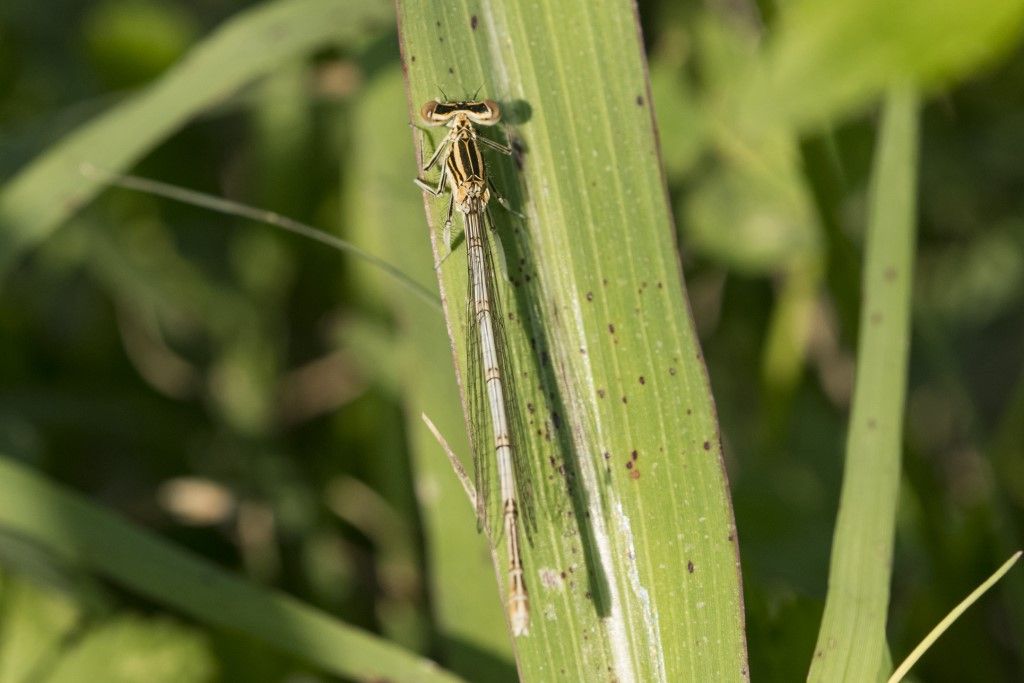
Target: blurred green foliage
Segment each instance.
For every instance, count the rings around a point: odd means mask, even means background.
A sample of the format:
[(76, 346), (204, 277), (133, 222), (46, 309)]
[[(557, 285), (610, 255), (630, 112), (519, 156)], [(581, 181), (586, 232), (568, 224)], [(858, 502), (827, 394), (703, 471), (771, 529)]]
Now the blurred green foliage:
[[(871, 61), (856, 51), (845, 62), (855, 77), (834, 87), (779, 94), (770, 85), (796, 71), (814, 83), (818, 45), (797, 43), (757, 61), (762, 37), (842, 23), (856, 3), (836, 3), (833, 14), (814, 15), (812, 2), (783, 23), (772, 3), (639, 2), (669, 187), (676, 213), (689, 292), (719, 411), (740, 540), (752, 677), (785, 682), (805, 677), (823, 604), (855, 350), (861, 232), (875, 129), (870, 65), (922, 70), (934, 88), (923, 111), (917, 263), (904, 462), (889, 631), (893, 659), (910, 650), (941, 616), (1023, 542), (1024, 496), (1024, 56), (1019, 45), (1020, 3), (1000, 2), (974, 14), (933, 13), (932, 20), (950, 31), (949, 45), (903, 45), (898, 30), (878, 36)], [(418, 651), (445, 660), (434, 623), (407, 451), (407, 424), (393, 358), (399, 326), (389, 305), (348, 257), (263, 227), (147, 196), (108, 191), (19, 263), (0, 285), (0, 449), (206, 557)], [(391, 27), (382, 27), (360, 48), (282, 65), (272, 77), (225, 100), (148, 155), (135, 172), (285, 213), (354, 240), (349, 218), (365, 204), (348, 192), (354, 104), (398, 59)], [(0, 183), (71, 130), (158, 75), (240, 6), (236, 1), (10, 0), (0, 7)], [(230, 633), (184, 622), (125, 592), (61, 572), (41, 585), (22, 576), (46, 577), (46, 560), (12, 562), (5, 550), (0, 578), (0, 679), (60, 680), (66, 668), (152, 655), (170, 680), (278, 680), (305, 667)], [(926, 681), (1012, 681), (1024, 676), (1024, 574), (1017, 570), (955, 625), (914, 671)], [(956, 28), (966, 22), (996, 22), (1001, 43), (993, 53), (955, 40)], [(932, 12), (933, 3), (913, 2), (892, 16), (890, 3), (871, 2), (873, 21), (902, 26)], [(763, 79), (770, 110), (735, 104), (754, 91), (743, 79)], [(409, 179), (394, 178), (390, 191), (416, 202)], [(496, 671), (507, 671), (500, 652), (480, 652)], [(400, 226), (418, 234), (426, 248), (425, 223)], [(795, 116), (817, 106), (820, 117)]]

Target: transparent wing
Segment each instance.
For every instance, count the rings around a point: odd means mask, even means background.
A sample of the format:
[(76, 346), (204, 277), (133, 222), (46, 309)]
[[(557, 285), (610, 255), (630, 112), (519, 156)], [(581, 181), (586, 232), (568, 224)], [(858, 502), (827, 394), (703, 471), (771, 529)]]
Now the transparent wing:
[(499, 486), (496, 476), (495, 460), (496, 456), (493, 432), (493, 421), (487, 395), (484, 374), (480, 325), (475, 308), (477, 293), (473, 291), (474, 281), (471, 264), (467, 253), (467, 281), (469, 285), (466, 304), (467, 364), (468, 370), (466, 378), (469, 413), (471, 446), (472, 446), (477, 497), (477, 520), (479, 529), (486, 525), (493, 538), (497, 539), (501, 531), (500, 501), (495, 493)]
[(529, 538), (535, 527), (535, 521), (531, 478), (529, 441), (527, 437), (525, 416), (521, 409), (519, 378), (511, 359), (506, 326), (515, 318), (513, 311), (502, 302), (498, 282), (505, 271), (496, 269), (495, 256), (504, 261), (500, 240), (491, 238), (497, 236), (490, 216), (487, 212), (483, 235), (487, 277), (486, 283), (492, 305), (499, 367), (503, 382), (503, 390), (513, 454), (513, 465), (520, 518)]

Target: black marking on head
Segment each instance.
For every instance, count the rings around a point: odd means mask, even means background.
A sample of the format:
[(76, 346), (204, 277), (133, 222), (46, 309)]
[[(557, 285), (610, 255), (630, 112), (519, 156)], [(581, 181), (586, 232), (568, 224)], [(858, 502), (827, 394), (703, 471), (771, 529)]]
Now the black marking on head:
[[(500, 109), (495, 102), (487, 100), (482, 101), (472, 100), (464, 101), (449, 101), (428, 103), (430, 106), (428, 119), (435, 123), (442, 123), (447, 121), (459, 114), (463, 114), (467, 116), (475, 123), (483, 125), (491, 125), (497, 123), (500, 119)], [(427, 104), (423, 110), (427, 112)]]

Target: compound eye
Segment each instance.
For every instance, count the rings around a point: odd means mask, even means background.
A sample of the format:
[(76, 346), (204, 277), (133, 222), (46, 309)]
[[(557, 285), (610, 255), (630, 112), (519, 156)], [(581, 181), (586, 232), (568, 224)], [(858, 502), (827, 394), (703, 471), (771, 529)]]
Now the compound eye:
[(481, 103), (483, 111), (477, 111), (473, 117), (474, 121), (482, 125), (493, 125), (499, 122), (501, 117), (500, 108), (497, 102), (490, 100), (485, 100)]
[(438, 122), (435, 118), (436, 111), (440, 103), (436, 100), (432, 100), (427, 102), (421, 107), (420, 114), (423, 120), (432, 123)]
[(490, 113), (490, 117), (493, 122), (496, 123), (500, 120), (501, 116), (501, 112), (498, 103), (492, 100), (485, 100), (484, 104), (486, 105)]

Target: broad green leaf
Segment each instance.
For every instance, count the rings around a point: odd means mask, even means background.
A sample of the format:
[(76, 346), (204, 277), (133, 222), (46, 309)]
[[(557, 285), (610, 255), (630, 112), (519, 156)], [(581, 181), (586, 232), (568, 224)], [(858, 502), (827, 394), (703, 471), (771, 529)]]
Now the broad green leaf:
[(192, 50), (187, 57), (155, 83), (79, 129), (54, 146), (0, 189), (0, 279), (24, 252), (45, 239), (68, 218), (90, 201), (104, 187), (102, 177), (82, 175), (82, 163), (89, 163), (108, 171), (122, 171), (200, 112), (234, 94), (241, 87), (296, 57), (320, 48), (356, 42), (368, 27), (388, 20), (391, 11), (385, 3), (350, 0), (280, 0), (241, 13)]
[(876, 680), (887, 661), (886, 626), (899, 479), (910, 320), (910, 302), (916, 218), (916, 178), (918, 141), (917, 98), (909, 89), (896, 89), (888, 97), (873, 167), (856, 377), (846, 450), (844, 476), (833, 543), (826, 605), (808, 680), (825, 682)]
[(67, 561), (74, 562), (144, 596), (208, 624), (232, 628), (334, 674), (354, 678), (385, 678), (401, 681), (454, 681), (460, 679), (439, 669), (437, 665), (367, 633), (343, 623), (288, 596), (252, 585), (131, 525), (77, 495), (51, 483), (5, 457), (0, 457), (0, 530), (28, 538)]
[[(501, 102), (522, 165), (489, 154), (490, 175), (524, 220), (492, 206), (509, 278), (499, 286), (523, 441), (519, 453), (531, 475), (536, 529), (525, 552), (532, 616), (529, 634), (513, 642), (522, 680), (726, 681), (747, 678), (737, 551), (713, 405), (687, 307), (654, 131), (642, 46), (632, 3), (571, 1), (554, 3), (401, 2), (399, 18), (412, 121), (422, 102), (448, 94), (460, 99), (476, 92)], [(457, 239), (454, 254), (443, 261), (440, 280), (460, 378), (466, 379), (465, 250)], [(429, 201), (436, 260), (446, 255), (438, 234), (447, 202)], [(499, 542), (494, 561), (503, 587), (504, 551)], [(500, 129), (482, 133), (503, 140)]]

